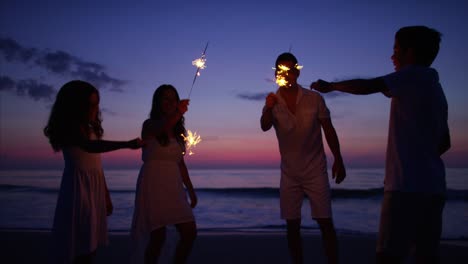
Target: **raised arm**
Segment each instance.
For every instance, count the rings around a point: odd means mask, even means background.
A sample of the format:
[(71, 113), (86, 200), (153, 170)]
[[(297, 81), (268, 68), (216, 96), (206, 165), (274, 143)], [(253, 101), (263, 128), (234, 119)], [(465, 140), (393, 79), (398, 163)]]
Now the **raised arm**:
[(311, 84), (310, 88), (318, 91), (322, 93), (327, 93), (331, 91), (339, 91), (354, 94), (360, 95), (364, 95), (389, 91), (382, 77), (370, 79), (355, 79), (337, 82), (327, 82), (323, 80), (319, 80)]
[(337, 134), (335, 129), (333, 126), (330, 118), (319, 119), (319, 120), (323, 129), (328, 145), (334, 157), (334, 162), (332, 168), (332, 178), (335, 179), (336, 183), (340, 183), (344, 180), (346, 176), (346, 172), (341, 154), (339, 142)]
[(277, 101), (276, 95), (273, 93), (269, 93), (271, 94), (268, 94), (265, 101), (265, 105), (264, 109), (265, 109), (262, 114), (260, 122), (261, 124), (261, 128), (263, 131), (267, 131), (272, 127), (273, 123), (273, 117), (272, 110)]

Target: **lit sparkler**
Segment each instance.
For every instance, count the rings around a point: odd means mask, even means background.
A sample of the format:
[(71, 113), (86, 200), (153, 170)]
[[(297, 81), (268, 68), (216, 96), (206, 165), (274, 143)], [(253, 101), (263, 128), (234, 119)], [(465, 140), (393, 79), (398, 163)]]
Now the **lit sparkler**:
[[(286, 80), (286, 76), (289, 74), (290, 68), (284, 65), (280, 64), (279, 66), (278, 64), (278, 69), (274, 68), (273, 68), (276, 72), (276, 83), (280, 86), (288, 87), (288, 81)], [(300, 70), (304, 67), (301, 65), (295, 64), (294, 67), (295, 69)]]
[[(201, 138), (196, 132), (192, 133), (192, 131), (188, 130), (187, 131), (187, 136), (186, 136), (183, 134), (181, 134), (186, 144), (186, 153), (187, 151), (189, 155), (193, 155), (194, 154), (192, 150), (202, 139)], [(185, 154), (184, 152), (183, 154)]]
[[(207, 42), (207, 43), (201, 57), (196, 59), (192, 61), (192, 65), (197, 67), (197, 69), (190, 89), (188, 97), (190, 100), (191, 93), (196, 80), (199, 75), (200, 77), (200, 70), (205, 69), (206, 67), (206, 51), (208, 47), (209, 42)], [(192, 133), (192, 131), (188, 130), (187, 131), (187, 137), (183, 134), (181, 134), (185, 142), (186, 146), (186, 152), (183, 153), (184, 155), (187, 151), (189, 155), (193, 155), (194, 154), (192, 150), (200, 141), (201, 143), (201, 137), (196, 132)]]
[(200, 77), (200, 70), (205, 69), (206, 67), (205, 62), (206, 64), (206, 52), (209, 42), (207, 42), (207, 43), (201, 57), (196, 59), (193, 62), (192, 60), (192, 65), (196, 66), (197, 68), (192, 84), (191, 88), (189, 92), (188, 98), (190, 98), (191, 93), (196, 80), (199, 75)]

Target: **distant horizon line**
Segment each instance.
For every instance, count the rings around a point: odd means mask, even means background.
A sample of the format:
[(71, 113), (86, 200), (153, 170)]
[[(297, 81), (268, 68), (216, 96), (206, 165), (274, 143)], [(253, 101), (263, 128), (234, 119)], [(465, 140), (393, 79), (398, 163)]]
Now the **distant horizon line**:
[[(189, 171), (192, 170), (253, 170), (280, 170), (280, 166), (231, 166), (221, 166), (195, 166), (194, 167), (188, 166)], [(14, 167), (6, 168), (0, 167), (0, 171), (19, 171), (24, 170), (22, 171), (37, 170), (63, 170), (63, 167), (24, 167), (22, 168), (18, 167)], [(103, 170), (139, 170), (141, 166), (137, 166), (117, 167), (111, 166), (109, 167), (103, 167)], [(380, 169), (385, 170), (385, 166), (349, 166), (345, 169)], [(446, 166), (445, 169), (468, 169), (468, 166)], [(332, 170), (329, 167), (328, 170)]]

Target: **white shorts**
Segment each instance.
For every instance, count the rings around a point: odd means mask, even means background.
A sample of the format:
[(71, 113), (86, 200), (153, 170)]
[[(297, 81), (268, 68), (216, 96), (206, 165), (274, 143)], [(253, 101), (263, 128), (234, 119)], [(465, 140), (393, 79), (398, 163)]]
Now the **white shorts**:
[(312, 218), (316, 219), (325, 218), (332, 218), (331, 203), (331, 196), (329, 183), (327, 173), (325, 172), (319, 175), (310, 173), (305, 175), (293, 175), (289, 174), (287, 175), (283, 172), (281, 176), (280, 191), (280, 198), (281, 218), (286, 220), (299, 219), (301, 218), (301, 211), (304, 195), (308, 197), (310, 204)]

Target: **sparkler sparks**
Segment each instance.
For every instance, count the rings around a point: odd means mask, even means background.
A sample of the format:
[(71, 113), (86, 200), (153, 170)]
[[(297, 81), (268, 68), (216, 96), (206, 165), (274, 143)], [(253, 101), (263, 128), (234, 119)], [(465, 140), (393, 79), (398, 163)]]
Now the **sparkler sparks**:
[[(192, 155), (195, 153), (191, 150), (200, 142), (201, 142), (201, 137), (196, 132), (192, 133), (192, 131), (188, 130), (187, 131), (187, 137), (183, 134), (181, 134), (185, 142), (186, 146), (186, 152), (183, 152), (183, 154), (189, 153), (187, 154)], [(188, 99), (190, 99), (191, 93), (196, 80), (199, 75), (200, 77), (200, 70), (205, 69), (206, 67), (206, 51), (208, 47), (209, 42), (207, 42), (207, 43), (201, 57), (196, 59), (192, 61), (192, 65), (197, 67), (197, 69), (188, 95)]]
[[(289, 72), (291, 69), (288, 67), (284, 65), (280, 64), (279, 66), (278, 64), (278, 70), (277, 68), (273, 68), (276, 72), (276, 82), (279, 86), (284, 87), (289, 87), (288, 85), (288, 81), (286, 80), (286, 76), (288, 76)], [(294, 68), (298, 70), (299, 71), (300, 70), (304, 67), (295, 63)]]
[[(196, 66), (199, 69), (205, 69), (206, 67), (205, 62), (206, 64), (206, 59), (203, 54), (203, 56), (202, 57), (197, 59), (193, 61), (192, 60), (192, 65)], [(197, 71), (197, 75), (200, 76), (199, 71)]]
[(197, 68), (192, 84), (191, 88), (189, 92), (188, 98), (190, 98), (191, 93), (196, 80), (199, 75), (200, 77), (200, 70), (205, 69), (206, 67), (206, 51), (208, 47), (209, 42), (207, 42), (207, 43), (201, 57), (192, 61), (192, 65), (196, 66)]
[[(196, 132), (192, 133), (192, 131), (188, 130), (187, 131), (187, 136), (186, 136), (183, 134), (181, 134), (186, 144), (186, 153), (187, 151), (189, 155), (193, 155), (195, 153), (191, 150), (202, 140), (201, 137)], [(184, 152), (183, 154), (185, 154)]]

